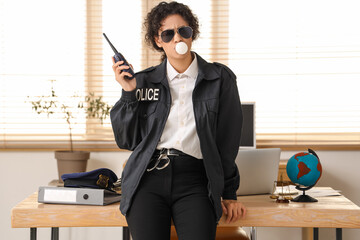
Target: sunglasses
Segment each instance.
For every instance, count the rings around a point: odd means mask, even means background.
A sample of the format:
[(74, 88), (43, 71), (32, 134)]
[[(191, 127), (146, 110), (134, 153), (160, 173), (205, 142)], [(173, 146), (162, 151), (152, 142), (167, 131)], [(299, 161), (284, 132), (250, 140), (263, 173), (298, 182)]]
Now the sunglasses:
[[(193, 31), (191, 27), (187, 26), (182, 26), (184, 27), (181, 27), (176, 30), (179, 35), (184, 38), (187, 39), (191, 37), (192, 37)], [(167, 43), (171, 41), (175, 35), (175, 30), (173, 29), (167, 29), (169, 30), (164, 30), (160, 35), (163, 42)]]

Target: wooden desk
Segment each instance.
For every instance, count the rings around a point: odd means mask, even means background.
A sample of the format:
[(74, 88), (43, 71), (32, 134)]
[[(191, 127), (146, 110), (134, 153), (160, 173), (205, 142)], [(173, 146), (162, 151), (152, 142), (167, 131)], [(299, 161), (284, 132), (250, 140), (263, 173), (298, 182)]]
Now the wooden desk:
[[(234, 223), (226, 224), (223, 217), (219, 223), (220, 227), (225, 226), (269, 227), (299, 227), (322, 228), (337, 228), (337, 239), (341, 239), (341, 228), (360, 228), (360, 207), (356, 205), (343, 196), (327, 197), (320, 197), (318, 203), (298, 203), (292, 202), (288, 204), (281, 204), (275, 202), (265, 195), (251, 196), (239, 197), (239, 201), (243, 202), (247, 208), (247, 217)], [(119, 212), (119, 203), (105, 206), (68, 205), (52, 204), (43, 204), (37, 202), (37, 193), (34, 193), (18, 204), (12, 209), (11, 222), (13, 228), (31, 228), (31, 236), (36, 235), (36, 228), (49, 227), (53, 228), (52, 239), (57, 239), (58, 227), (93, 227), (116, 226), (127, 226), (126, 218)], [(127, 228), (125, 228), (125, 235), (128, 234)]]

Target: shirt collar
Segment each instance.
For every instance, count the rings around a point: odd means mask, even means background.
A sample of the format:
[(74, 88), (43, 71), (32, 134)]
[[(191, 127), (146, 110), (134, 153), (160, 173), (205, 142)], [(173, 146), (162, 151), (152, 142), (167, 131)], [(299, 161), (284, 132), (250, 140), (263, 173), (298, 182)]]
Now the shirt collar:
[(198, 74), (198, 63), (196, 54), (194, 54), (194, 58), (192, 62), (185, 72), (181, 74), (176, 71), (170, 63), (171, 62), (167, 61), (167, 76), (169, 81), (171, 81), (175, 78), (180, 75), (180, 76), (185, 75), (191, 78), (196, 79), (196, 78)]

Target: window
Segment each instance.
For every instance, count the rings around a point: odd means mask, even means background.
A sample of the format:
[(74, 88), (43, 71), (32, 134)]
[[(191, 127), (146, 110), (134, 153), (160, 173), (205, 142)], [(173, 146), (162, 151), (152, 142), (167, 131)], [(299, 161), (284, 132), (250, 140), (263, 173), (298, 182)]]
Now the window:
[[(38, 96), (50, 96), (52, 85), (61, 102), (66, 102), (72, 109), (72, 113), (76, 116), (71, 125), (73, 138), (76, 148), (97, 149), (116, 148), (109, 118), (101, 125), (99, 121), (86, 119), (86, 115), (77, 108), (78, 97), (73, 99), (73, 95), (84, 96), (92, 92), (97, 96), (103, 96), (104, 100), (110, 104), (114, 104), (120, 97), (121, 89), (113, 78), (111, 57), (113, 53), (101, 34), (105, 32), (114, 44), (123, 54), (129, 58), (136, 69), (140, 69), (141, 65), (141, 44), (142, 4), (140, 0), (128, 2), (111, 0), (104, 1), (98, 0), (60, 1), (38, 0), (31, 1), (21, 0), (8, 1), (0, 0), (0, 98), (0, 148), (7, 149), (31, 148), (50, 149), (69, 148), (69, 127), (61, 113), (55, 113), (48, 118), (45, 114), (36, 114), (31, 108), (30, 100), (36, 100)], [(127, 11), (123, 11), (125, 2)]]
[[(57, 1), (36, 0), (32, 1), (6, 1), (2, 0), (0, 10), (0, 60), (0, 138), (1, 148), (10, 148), (14, 146), (34, 146), (37, 142), (43, 145), (42, 141), (62, 140), (68, 137), (66, 124), (56, 113), (50, 121), (44, 116), (35, 114), (31, 109), (27, 96), (37, 96), (46, 95), (50, 92), (51, 80), (56, 80), (55, 86), (58, 95), (68, 96), (71, 91), (85, 92), (85, 54), (84, 39), (86, 39), (86, 6), (85, 1), (73, 1), (69, 0)], [(84, 134), (84, 121), (79, 118), (79, 128), (74, 129), (74, 135)]]
[[(357, 25), (360, 20), (360, 16), (356, 11), (356, 0), (334, 1), (319, 0), (315, 1), (258, 0), (248, 1), (225, 0), (178, 1), (189, 5), (200, 21), (200, 37), (193, 45), (193, 50), (210, 62), (215, 61), (227, 64), (237, 75), (241, 101), (256, 102), (256, 126), (258, 147), (276, 146), (298, 148), (308, 147), (345, 148), (358, 148), (360, 141), (360, 104), (356, 82), (360, 76), (360, 31)], [(36, 96), (49, 95), (52, 84), (57, 94), (68, 101), (75, 94), (82, 96), (92, 92), (98, 96), (102, 95), (108, 104), (114, 104), (120, 97), (121, 89), (114, 79), (111, 67), (111, 57), (113, 53), (101, 34), (105, 32), (114, 45), (132, 64), (137, 71), (159, 63), (160, 55), (149, 49), (143, 42), (142, 24), (145, 15), (159, 0), (83, 0), (71, 1), (35, 0), (31, 1), (21, 0), (8, 1), (0, 0), (0, 149), (51, 149), (68, 148), (69, 133), (68, 126), (60, 114), (55, 114), (49, 118), (45, 115), (38, 115), (31, 108), (29, 100)], [(110, 150), (116, 149), (109, 118), (102, 124), (95, 120), (88, 120), (81, 111), (72, 125), (75, 148)]]
[(229, 41), (229, 65), (237, 75), (240, 94), (242, 100), (256, 102), (257, 128), (257, 142), (262, 146), (283, 146), (326, 147), (330, 149), (340, 146), (355, 147), (360, 145), (360, 101), (357, 84), (360, 77), (360, 29), (357, 25), (360, 21), (360, 16), (357, 11), (357, 1), (353, 0), (340, 1), (332, 1), (320, 0), (316, 1), (304, 0), (298, 1), (276, 0), (268, 1), (264, 0), (244, 1), (230, 0)]

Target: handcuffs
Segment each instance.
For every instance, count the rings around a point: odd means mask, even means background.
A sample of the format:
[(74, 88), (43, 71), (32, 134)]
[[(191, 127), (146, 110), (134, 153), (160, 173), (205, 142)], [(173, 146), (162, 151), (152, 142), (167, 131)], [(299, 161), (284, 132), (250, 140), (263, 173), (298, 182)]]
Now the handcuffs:
[[(147, 172), (153, 171), (154, 169), (161, 170), (165, 169), (170, 163), (170, 158), (167, 156), (179, 156), (179, 154), (176, 154), (170, 153), (170, 149), (168, 149), (164, 148), (160, 150), (160, 152), (159, 157), (152, 160), (149, 162), (151, 163), (155, 161), (154, 166), (147, 168)], [(162, 161), (166, 161), (165, 162), (163, 165), (159, 166), (159, 165)]]

